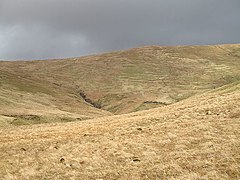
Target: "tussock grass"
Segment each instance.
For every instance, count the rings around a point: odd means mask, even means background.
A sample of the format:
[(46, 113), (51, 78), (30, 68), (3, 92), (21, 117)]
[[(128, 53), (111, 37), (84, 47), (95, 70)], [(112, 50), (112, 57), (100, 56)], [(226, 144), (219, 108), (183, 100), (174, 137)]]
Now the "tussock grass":
[[(240, 97), (239, 78), (240, 72), (239, 45), (219, 45), (217, 46), (188, 46), (168, 47), (150, 46), (86, 57), (61, 60), (14, 62), (0, 62), (0, 179), (240, 179), (240, 131)], [(94, 107), (94, 102), (100, 103), (101, 109)]]
[(104, 117), (87, 121), (27, 126), (19, 128), (10, 128), (0, 129), (0, 173), (1, 178), (6, 179), (10, 178), (17, 179), (39, 179), (43, 178), (48, 179), (240, 179), (239, 159), (240, 155), (239, 149), (240, 127), (239, 115), (240, 99), (240, 91), (232, 91), (227, 93), (211, 92), (196, 96), (171, 105), (146, 111), (108, 117)]

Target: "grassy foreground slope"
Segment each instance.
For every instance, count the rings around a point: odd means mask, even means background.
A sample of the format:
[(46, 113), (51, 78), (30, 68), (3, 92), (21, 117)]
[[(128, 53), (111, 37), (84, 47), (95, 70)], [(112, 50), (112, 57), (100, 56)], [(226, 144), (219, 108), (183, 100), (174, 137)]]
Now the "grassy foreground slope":
[[(182, 100), (192, 96), (224, 85), (240, 79), (240, 45), (234, 45), (198, 46), (180, 46), (174, 47), (152, 46), (133, 49), (78, 58), (73, 58), (62, 60), (38, 61), (0, 62), (0, 114), (2, 117), (0, 120), (0, 126), (5, 126), (10, 124), (17, 125), (47, 122), (82, 120), (114, 114), (120, 114), (159, 107), (171, 104)], [(84, 100), (83, 95), (90, 101)]]
[(240, 86), (239, 81), (231, 84), (204, 94), (195, 96), (171, 105), (159, 108), (122, 115), (101, 118), (78, 122), (24, 126), (4, 129), (0, 129), (0, 178), (5, 179), (126, 179), (240, 179), (240, 107)]

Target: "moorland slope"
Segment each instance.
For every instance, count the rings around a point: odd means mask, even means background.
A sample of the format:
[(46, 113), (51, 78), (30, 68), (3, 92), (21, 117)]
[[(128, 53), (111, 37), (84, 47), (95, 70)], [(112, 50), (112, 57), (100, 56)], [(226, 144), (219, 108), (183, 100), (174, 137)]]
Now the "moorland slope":
[(204, 94), (194, 96), (180, 102), (163, 107), (122, 115), (118, 115), (77, 122), (33, 125), (0, 129), (0, 177), (3, 179), (137, 179), (240, 179), (240, 140), (240, 83), (236, 82)]
[(240, 79), (240, 45), (234, 45), (196, 46), (178, 46), (174, 47), (156, 46), (150, 46), (108, 53), (77, 58), (73, 58), (58, 60), (52, 60), (5, 62), (0, 62), (0, 126), (4, 127), (8, 126), (30, 124), (53, 122), (63, 122), (79, 120), (83, 120), (115, 114), (121, 114), (160, 107), (175, 103), (190, 97), (222, 86), (236, 81)]

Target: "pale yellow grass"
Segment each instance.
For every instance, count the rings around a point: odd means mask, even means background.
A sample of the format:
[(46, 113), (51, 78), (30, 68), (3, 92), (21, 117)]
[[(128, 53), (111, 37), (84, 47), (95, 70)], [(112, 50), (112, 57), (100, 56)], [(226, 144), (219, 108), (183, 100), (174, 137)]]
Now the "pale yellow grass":
[(223, 90), (196, 96), (172, 105), (161, 108), (124, 115), (106, 117), (79, 122), (38, 125), (10, 128), (0, 129), (0, 175), (1, 179), (185, 179), (240, 179), (240, 108), (240, 97), (239, 84), (231, 92)]
[[(0, 111), (1, 115), (14, 114), (16, 109), (31, 110), (31, 113), (46, 108), (84, 115), (93, 118), (114, 114), (121, 114), (159, 107), (177, 102), (197, 94), (220, 87), (227, 84), (240, 80), (240, 44), (234, 45), (202, 46), (179, 46), (175, 47), (155, 46), (150, 46), (90, 56), (72, 58), (60, 60), (5, 62), (0, 62)], [(79, 94), (82, 90), (91, 101), (101, 105), (101, 110), (95, 108), (90, 104), (85, 102)], [(4, 95), (3, 100), (1, 96)]]

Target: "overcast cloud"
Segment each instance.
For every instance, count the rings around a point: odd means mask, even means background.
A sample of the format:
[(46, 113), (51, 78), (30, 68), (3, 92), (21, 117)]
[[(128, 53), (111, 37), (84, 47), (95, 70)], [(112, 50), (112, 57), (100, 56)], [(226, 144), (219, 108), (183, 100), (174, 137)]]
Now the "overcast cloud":
[(15, 0), (0, 0), (0, 59), (4, 60), (25, 59), (36, 59), (59, 58), (79, 56), (95, 53), (129, 48), (147, 45), (194, 45), (232, 43), (240, 43), (240, 0), (116, 0)]

